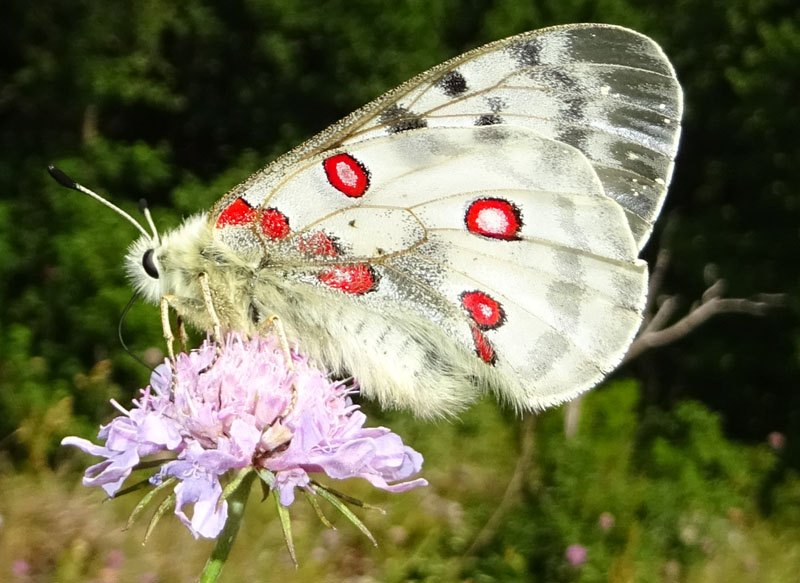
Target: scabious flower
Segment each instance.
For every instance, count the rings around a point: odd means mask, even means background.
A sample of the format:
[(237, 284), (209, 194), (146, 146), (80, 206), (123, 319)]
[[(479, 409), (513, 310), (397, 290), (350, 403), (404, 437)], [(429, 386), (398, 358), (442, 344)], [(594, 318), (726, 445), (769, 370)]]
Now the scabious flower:
[[(174, 481), (175, 513), (196, 537), (216, 538), (226, 522), (228, 508), (220, 478), (229, 472), (251, 469), (271, 476), (271, 488), (276, 489), (283, 507), (293, 503), (297, 487), (315, 493), (309, 473), (323, 473), (334, 479), (363, 478), (376, 487), (395, 493), (428, 484), (423, 478), (405, 481), (421, 469), (422, 457), (387, 428), (364, 428), (366, 417), (348, 397), (353, 388), (330, 380), (325, 373), (309, 365), (306, 358), (293, 352), (291, 367), (276, 338), (269, 336), (246, 339), (237, 334), (229, 334), (219, 348), (208, 340), (197, 350), (177, 356), (174, 372), (168, 360), (153, 372), (150, 383), (128, 411), (111, 401), (123, 414), (101, 428), (98, 435), (104, 446), (76, 437), (66, 437), (61, 444), (75, 446), (85, 452), (106, 459), (86, 469), (83, 485), (101, 487), (112, 497), (144, 458), (158, 453), (165, 461), (149, 480), (154, 486)], [(192, 505), (191, 518), (185, 512)]]
[(587, 561), (588, 552), (585, 546), (578, 544), (572, 544), (567, 547), (565, 551), (565, 557), (570, 564), (577, 567), (582, 565)]

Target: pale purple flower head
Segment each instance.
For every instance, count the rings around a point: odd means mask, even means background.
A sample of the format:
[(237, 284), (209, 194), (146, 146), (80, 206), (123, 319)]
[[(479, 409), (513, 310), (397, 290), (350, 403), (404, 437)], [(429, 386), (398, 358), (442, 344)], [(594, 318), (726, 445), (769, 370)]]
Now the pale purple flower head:
[(567, 547), (565, 551), (565, 557), (569, 563), (575, 566), (581, 566), (586, 562), (588, 554), (587, 548), (585, 546), (578, 544), (572, 544)]
[[(177, 458), (164, 463), (150, 481), (156, 485), (171, 477), (177, 478), (175, 513), (196, 537), (215, 538), (227, 519), (227, 503), (218, 504), (223, 490), (219, 477), (229, 471), (251, 467), (273, 471), (281, 503), (286, 507), (294, 501), (296, 488), (309, 488), (309, 473), (318, 472), (337, 479), (359, 477), (384, 490), (397, 493), (428, 484), (424, 479), (403, 481), (420, 471), (423, 457), (386, 428), (364, 428), (366, 416), (351, 402), (347, 385), (330, 381), (325, 373), (309, 365), (306, 358), (293, 353), (293, 372), (288, 365), (277, 340), (271, 336), (246, 339), (233, 333), (227, 336), (216, 361), (216, 345), (207, 341), (197, 350), (177, 356), (176, 383), (172, 381), (171, 369), (168, 360), (152, 373), (151, 382), (130, 410), (121, 415), (99, 430), (103, 447), (77, 437), (67, 437), (61, 442), (106, 459), (86, 469), (83, 484), (102, 487), (110, 496), (116, 493), (143, 457), (162, 452), (173, 452)], [(191, 519), (185, 513), (187, 505), (193, 505)]]

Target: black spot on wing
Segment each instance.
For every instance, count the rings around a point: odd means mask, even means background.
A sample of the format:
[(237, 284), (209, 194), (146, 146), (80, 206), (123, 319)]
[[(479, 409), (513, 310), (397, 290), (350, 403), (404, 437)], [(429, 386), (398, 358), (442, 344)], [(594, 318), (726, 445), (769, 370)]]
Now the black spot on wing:
[(580, 86), (577, 80), (563, 71), (558, 69), (549, 69), (542, 73), (543, 78), (548, 81), (551, 86), (564, 90), (576, 90)]
[(524, 41), (520, 41), (510, 44), (507, 50), (520, 67), (533, 67), (541, 64), (541, 54), (542, 48), (540, 42), (536, 39)]
[(583, 152), (587, 152), (589, 141), (589, 130), (583, 128), (567, 125), (558, 132), (557, 139), (562, 142), (572, 146)]
[(483, 114), (475, 121), (474, 125), (479, 126), (484, 126), (495, 125), (503, 123), (503, 121), (501, 117), (495, 114)]
[(498, 96), (493, 96), (486, 99), (486, 102), (491, 112), (496, 114), (502, 111), (507, 108), (508, 104), (505, 100)]
[(456, 97), (466, 92), (468, 88), (465, 77), (459, 72), (455, 70), (447, 73), (436, 83), (436, 86), (442, 90), (448, 97)]
[(562, 114), (567, 121), (573, 122), (582, 121), (585, 117), (585, 108), (587, 104), (587, 100), (585, 98), (576, 96), (577, 97), (571, 97), (564, 100), (564, 105), (561, 110)]
[(394, 133), (427, 127), (427, 121), (417, 114), (399, 105), (395, 104), (382, 112), (379, 117), (379, 122), (387, 126), (389, 133)]

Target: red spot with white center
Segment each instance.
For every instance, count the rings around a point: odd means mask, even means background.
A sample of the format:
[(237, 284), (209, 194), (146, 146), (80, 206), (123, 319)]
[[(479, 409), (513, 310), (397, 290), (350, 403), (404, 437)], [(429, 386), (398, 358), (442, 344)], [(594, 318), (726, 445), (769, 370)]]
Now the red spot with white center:
[(495, 300), (486, 293), (478, 291), (470, 291), (461, 294), (461, 304), (467, 311), (475, 323), (480, 329), (485, 330), (497, 328), (505, 322), (505, 315), (502, 306)]
[(521, 214), (519, 208), (509, 201), (498, 198), (482, 198), (472, 202), (469, 206), (465, 218), (466, 227), (472, 233), (492, 238), (506, 240), (514, 240), (519, 239), (519, 232), (522, 226)]
[(476, 351), (479, 357), (485, 362), (489, 364), (495, 364), (496, 360), (496, 355), (492, 345), (486, 337), (474, 324), (471, 328)]
[(269, 239), (276, 240), (285, 239), (290, 233), (288, 219), (283, 213), (273, 208), (267, 208), (261, 214), (260, 223), (263, 234)]
[(347, 196), (355, 198), (360, 197), (365, 193), (369, 186), (369, 174), (366, 168), (358, 160), (346, 153), (340, 153), (323, 160), (323, 166), (329, 183), (335, 188)]
[(221, 228), (229, 226), (241, 226), (250, 223), (256, 215), (257, 211), (242, 198), (238, 198), (225, 208), (218, 217), (216, 224), (216, 228)]
[(329, 270), (324, 271), (318, 275), (318, 280), (329, 287), (351, 294), (358, 295), (366, 293), (374, 289), (376, 282), (376, 277), (370, 266), (362, 264), (355, 265), (343, 265), (337, 266)]

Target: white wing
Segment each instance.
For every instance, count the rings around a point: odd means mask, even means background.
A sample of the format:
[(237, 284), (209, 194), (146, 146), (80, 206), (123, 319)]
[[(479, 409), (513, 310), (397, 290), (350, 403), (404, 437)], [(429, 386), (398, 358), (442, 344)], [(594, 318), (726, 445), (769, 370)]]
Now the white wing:
[[(333, 294), (375, 313), (409, 314), (436, 324), (444, 340), (462, 348), (465, 370), (478, 371), (477, 385), (489, 386), (519, 408), (540, 408), (561, 402), (596, 384), (618, 363), (638, 328), (646, 293), (646, 266), (636, 258), (663, 203), (677, 145), (682, 97), (672, 68), (657, 45), (638, 33), (606, 25), (573, 25), (524, 34), (482, 47), (430, 70), (371, 103), (273, 163), (223, 198), (211, 213), (221, 240), (235, 250), (264, 253), (263, 265), (282, 270), (326, 294)], [(423, 398), (394, 400), (423, 402)]]

